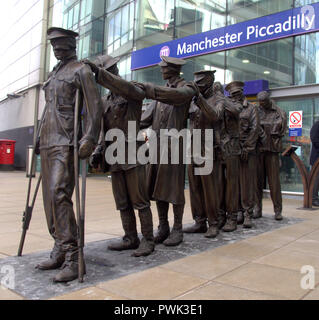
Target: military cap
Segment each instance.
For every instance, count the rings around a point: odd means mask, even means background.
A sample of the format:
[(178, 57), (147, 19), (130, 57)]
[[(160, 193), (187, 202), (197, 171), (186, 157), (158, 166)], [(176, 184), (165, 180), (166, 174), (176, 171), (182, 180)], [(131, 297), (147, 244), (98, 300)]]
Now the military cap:
[(56, 39), (59, 38), (75, 38), (79, 35), (78, 33), (71, 30), (69, 30), (57, 27), (52, 27), (47, 30), (47, 39), (50, 40)]
[(171, 57), (165, 56), (161, 56), (162, 61), (158, 64), (158, 65), (162, 67), (167, 66), (180, 67), (186, 63), (186, 61), (182, 59), (178, 58)]
[(225, 90), (229, 92), (231, 94), (236, 92), (243, 91), (244, 83), (240, 81), (234, 81), (230, 83), (225, 87)]
[(117, 63), (120, 59), (120, 57), (113, 57), (109, 55), (99, 55), (94, 61), (95, 64), (99, 67), (106, 69), (108, 69)]
[(194, 75), (201, 75), (199, 74), (207, 75), (211, 75), (213, 76), (216, 71), (217, 70), (202, 70), (194, 72)]

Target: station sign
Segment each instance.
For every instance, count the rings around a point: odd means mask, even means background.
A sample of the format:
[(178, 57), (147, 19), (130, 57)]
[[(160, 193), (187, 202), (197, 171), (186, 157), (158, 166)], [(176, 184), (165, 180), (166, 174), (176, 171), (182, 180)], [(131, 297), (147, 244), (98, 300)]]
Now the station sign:
[(131, 70), (134, 70), (151, 66), (158, 64), (161, 60), (160, 55), (169, 56), (179, 58), (187, 58), (236, 48), (240, 47), (279, 39), (319, 31), (319, 2), (313, 4), (291, 9), (277, 13), (219, 28), (205, 32), (188, 36), (138, 50), (132, 52), (131, 63)]

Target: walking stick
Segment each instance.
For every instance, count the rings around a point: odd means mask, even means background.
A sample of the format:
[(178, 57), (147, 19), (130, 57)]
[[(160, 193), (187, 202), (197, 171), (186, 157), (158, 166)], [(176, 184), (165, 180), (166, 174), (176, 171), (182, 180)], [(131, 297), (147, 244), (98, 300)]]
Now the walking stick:
[[(26, 203), (25, 210), (23, 213), (22, 223), (22, 233), (18, 250), (18, 256), (21, 256), (22, 254), (24, 244), (27, 231), (28, 230), (32, 215), (32, 213), (37, 195), (38, 191), (42, 178), (42, 174), (40, 173), (34, 193), (32, 200), (31, 206), (29, 206), (30, 195), (31, 191), (32, 177), (32, 169), (34, 164), (35, 158), (35, 147), (37, 146), (34, 146), (32, 151), (31, 162), (31, 171), (29, 176), (28, 187)], [(36, 135), (36, 140), (38, 139), (42, 126), (46, 112), (47, 108), (46, 106), (45, 109), (42, 114), (41, 118)]]
[[(28, 230), (32, 215), (32, 213), (37, 195), (38, 191), (42, 179), (42, 175), (41, 172), (37, 182), (32, 201), (31, 206), (27, 205), (29, 204), (30, 193), (31, 189), (31, 179), (29, 180), (29, 184), (27, 198), (26, 206), (25, 210), (23, 214), (22, 223), (23, 221), (22, 231), (22, 235), (21, 235), (19, 247), (18, 252), (18, 256), (21, 256), (23, 248), (27, 230)], [(32, 174), (30, 174), (31, 178)]]
[(75, 185), (76, 207), (77, 224), (78, 236), (78, 278), (79, 282), (83, 282), (84, 270), (84, 256), (83, 252), (84, 242), (84, 219), (85, 197), (85, 184), (86, 172), (84, 176), (83, 175), (84, 167), (86, 171), (86, 167), (86, 160), (82, 161), (82, 198), (80, 203), (79, 173), (79, 168), (78, 145), (78, 139), (79, 117), (79, 107), (80, 93), (78, 88), (76, 94), (75, 106), (74, 123), (74, 169)]
[(83, 251), (84, 249), (84, 245), (85, 239), (84, 241), (85, 231), (85, 204), (86, 188), (87, 160), (85, 159), (81, 160), (82, 178), (81, 200), (81, 204), (80, 219), (78, 223), (79, 225), (79, 282), (83, 282), (83, 277), (85, 272), (84, 255)]

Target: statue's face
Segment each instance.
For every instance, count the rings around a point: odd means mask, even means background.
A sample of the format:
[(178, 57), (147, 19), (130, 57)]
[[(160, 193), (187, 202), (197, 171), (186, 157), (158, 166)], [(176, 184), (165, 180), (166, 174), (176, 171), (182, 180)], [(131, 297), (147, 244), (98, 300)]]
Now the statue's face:
[(176, 69), (169, 66), (162, 66), (161, 69), (162, 76), (163, 80), (167, 80), (174, 77), (178, 76), (180, 73), (180, 72), (176, 70)]
[(224, 90), (222, 85), (219, 83), (214, 83), (213, 88), (213, 90), (216, 94), (216, 92), (220, 92), (224, 94)]
[(108, 71), (113, 74), (116, 75), (117, 75), (119, 74), (119, 70), (117, 66), (117, 64), (114, 65), (107, 69), (107, 71)]
[(59, 38), (51, 40), (51, 44), (53, 48), (54, 56), (55, 54), (56, 59), (61, 60), (68, 57), (71, 53), (73, 50), (70, 46), (68, 42), (67, 38)]
[(270, 100), (269, 98), (265, 98), (263, 99), (259, 99), (258, 102), (259, 100), (259, 105), (264, 108), (267, 109), (269, 109), (271, 107)]
[(213, 85), (213, 80), (211, 76), (206, 76), (202, 74), (198, 74), (200, 75), (195, 75), (194, 80), (194, 81), (198, 87), (201, 93), (203, 93), (209, 88)]
[(230, 94), (231, 98), (232, 98), (236, 101), (239, 102), (243, 102), (244, 100), (244, 96), (242, 92), (243, 91), (237, 91), (232, 93), (231, 92), (231, 96)]

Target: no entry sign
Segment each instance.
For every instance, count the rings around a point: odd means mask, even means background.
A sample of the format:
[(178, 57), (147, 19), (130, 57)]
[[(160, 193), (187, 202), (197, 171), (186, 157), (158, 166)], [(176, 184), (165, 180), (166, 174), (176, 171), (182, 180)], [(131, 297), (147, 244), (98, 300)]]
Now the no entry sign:
[(289, 136), (301, 136), (302, 134), (302, 111), (290, 111), (289, 114)]

